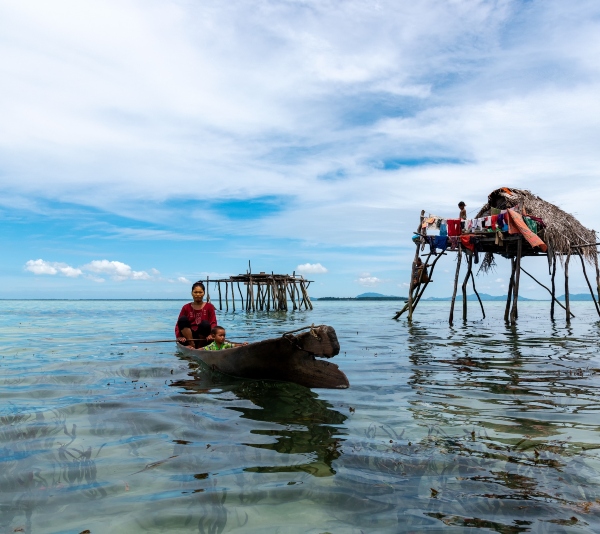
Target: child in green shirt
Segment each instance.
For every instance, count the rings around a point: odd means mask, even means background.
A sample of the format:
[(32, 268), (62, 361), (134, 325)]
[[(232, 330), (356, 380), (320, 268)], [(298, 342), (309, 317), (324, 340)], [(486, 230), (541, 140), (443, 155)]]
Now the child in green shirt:
[(213, 337), (214, 341), (210, 344), (202, 349), (200, 350), (208, 350), (212, 351), (223, 350), (233, 348), (238, 346), (247, 345), (247, 342), (241, 343), (233, 343), (225, 340), (226, 332), (224, 328), (220, 326), (217, 326), (212, 329), (211, 333)]

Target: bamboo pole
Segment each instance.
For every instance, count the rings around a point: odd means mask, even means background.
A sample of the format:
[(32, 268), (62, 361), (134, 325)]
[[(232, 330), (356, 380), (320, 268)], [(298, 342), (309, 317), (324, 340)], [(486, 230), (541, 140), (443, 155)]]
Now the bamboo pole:
[(462, 286), (463, 308), (463, 321), (467, 321), (467, 296), (466, 292), (467, 284), (471, 274), (472, 270), (473, 255), (469, 255), (467, 262), (467, 272), (464, 280)]
[(507, 322), (509, 321), (510, 313), (510, 309), (513, 291), (515, 278), (515, 258), (511, 257), (511, 272), (508, 291), (507, 294), (507, 299), (505, 308), (504, 321)]
[[(415, 297), (413, 300), (413, 313), (416, 308), (424, 292), (428, 285), (432, 280), (434, 269), (437, 261), (445, 254), (441, 253), (437, 254), (435, 259), (431, 265), (431, 268), (428, 274), (428, 281), (423, 283), (419, 288)], [(399, 311), (398, 311), (394, 317), (394, 319), (398, 319), (408, 308), (408, 303), (405, 303), (404, 307)], [(426, 269), (427, 265), (426, 263), (423, 268)], [(429, 258), (431, 255), (429, 253)]]
[[(408, 300), (408, 321), (412, 323), (413, 307), (413, 302), (414, 280), (414, 267), (416, 263), (419, 253), (419, 242), (416, 245), (415, 255), (411, 266), (410, 277), (409, 291)], [(420, 216), (419, 224), (416, 232), (420, 234), (423, 221), (425, 211), (422, 209)]]
[(217, 284), (218, 288), (219, 300), (219, 310), (222, 311), (222, 303), (221, 292), (220, 281), (218, 281)]
[(571, 253), (569, 249), (565, 263), (564, 272), (565, 270), (565, 300), (566, 316), (566, 320), (569, 325), (570, 322), (570, 301), (569, 297), (568, 278), (568, 268), (570, 260)]
[(596, 254), (594, 258), (594, 259), (596, 274), (597, 294), (598, 300), (600, 303), (600, 271), (598, 259), (598, 254)]
[[(551, 294), (553, 300), (552, 303), (551, 317), (553, 318), (554, 308), (553, 310), (554, 304), (554, 300), (558, 304), (564, 309), (566, 309), (561, 302), (556, 299), (552, 293), (550, 289), (540, 282), (523, 268), (524, 267), (521, 267), (521, 271), (523, 272), (531, 278), (537, 283), (545, 289)], [(575, 317), (572, 313), (571, 314), (572, 317)]]
[(520, 267), (522, 251), (522, 244), (523, 240), (521, 237), (517, 242), (517, 254), (515, 266), (515, 279), (513, 291), (513, 303), (511, 313), (511, 325), (515, 325), (518, 317), (518, 300), (520, 277)]
[(453, 321), (454, 307), (455, 303), (458, 284), (459, 273), (462, 259), (462, 247), (459, 242), (457, 257), (457, 266), (455, 276), (453, 294), (451, 302), (451, 305), (449, 317), (449, 323), (452, 327)]
[(486, 317), (484, 307), (482, 303), (481, 299), (476, 289), (475, 285), (475, 281), (474, 276), (472, 270), (471, 272), (471, 277), (473, 289), (477, 297), (482, 311), (483, 316), (483, 320)]
[(598, 315), (600, 315), (600, 308), (597, 301), (596, 300), (591, 284), (588, 278), (583, 257), (581, 253), (577, 248), (576, 251), (581, 261), (583, 273), (589, 289), (596, 308)]
[(556, 290), (555, 284), (556, 266), (556, 255), (553, 255), (553, 261), (551, 279), (551, 294), (552, 298), (551, 307), (551, 320), (554, 320), (554, 312), (555, 310), (554, 303), (559, 301), (555, 298)]
[(237, 283), (238, 290), (240, 295), (241, 303), (241, 309), (244, 310), (244, 301), (242, 292), (240, 287), (239, 280)]

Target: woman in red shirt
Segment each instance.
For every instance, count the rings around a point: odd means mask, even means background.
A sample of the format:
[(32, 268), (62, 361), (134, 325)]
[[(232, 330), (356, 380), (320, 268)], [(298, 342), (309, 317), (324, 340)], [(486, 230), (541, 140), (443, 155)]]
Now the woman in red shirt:
[(180, 343), (194, 347), (199, 348), (209, 344), (212, 340), (211, 329), (217, 325), (215, 308), (211, 303), (203, 301), (205, 293), (205, 287), (203, 283), (199, 281), (193, 284), (191, 293), (193, 298), (193, 302), (187, 304), (182, 307), (175, 329), (175, 333), (176, 337)]

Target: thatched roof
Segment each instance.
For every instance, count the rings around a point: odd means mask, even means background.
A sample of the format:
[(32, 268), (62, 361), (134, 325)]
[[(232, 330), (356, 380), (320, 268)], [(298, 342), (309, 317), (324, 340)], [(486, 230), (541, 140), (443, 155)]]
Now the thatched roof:
[[(481, 209), (476, 217), (482, 217), (490, 214), (490, 207), (502, 209), (517, 207), (523, 208), (526, 214), (541, 218), (546, 226), (543, 237), (544, 242), (548, 245), (548, 254), (549, 258), (555, 254), (562, 260), (562, 256), (570, 251), (575, 254), (575, 250), (570, 248), (574, 245), (582, 245), (596, 243), (596, 232), (583, 226), (574, 216), (533, 194), (529, 191), (510, 188), (499, 188), (491, 193), (488, 198), (488, 202)], [(597, 260), (597, 248), (593, 246), (578, 249), (585, 260), (592, 264)]]

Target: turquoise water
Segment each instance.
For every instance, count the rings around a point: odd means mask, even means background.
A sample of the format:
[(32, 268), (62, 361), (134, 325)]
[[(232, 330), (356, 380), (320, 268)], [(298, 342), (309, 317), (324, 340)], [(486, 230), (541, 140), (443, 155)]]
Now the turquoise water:
[[(255, 341), (309, 324), (328, 324), (336, 328), (342, 351), (333, 361), (349, 376), (350, 390), (310, 390), (290, 384), (235, 380), (208, 374), (178, 354), (168, 343), (120, 345), (114, 343), (169, 338), (182, 301), (0, 301), (0, 532), (63, 533), (201, 532), (311, 533), (424, 532), (600, 532), (600, 326), (592, 303), (573, 303), (576, 317), (569, 328), (548, 318), (549, 303), (522, 303), (516, 330), (503, 325), (503, 303), (486, 303), (487, 319), (447, 326), (448, 303), (421, 303), (412, 326), (391, 320), (398, 302), (315, 302), (313, 312), (273, 313), (217, 313), (231, 339)], [(474, 320), (479, 317), (475, 302), (469, 308)]]

